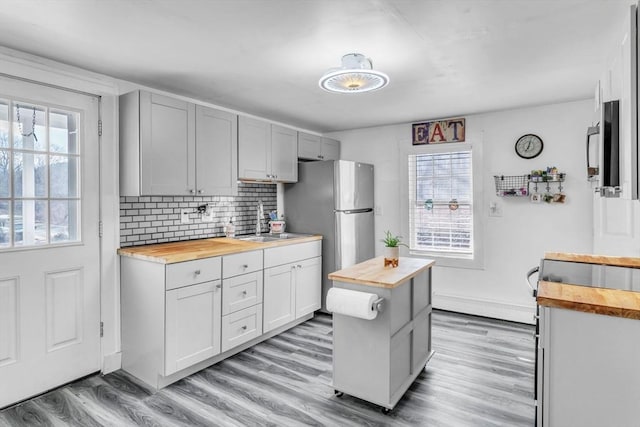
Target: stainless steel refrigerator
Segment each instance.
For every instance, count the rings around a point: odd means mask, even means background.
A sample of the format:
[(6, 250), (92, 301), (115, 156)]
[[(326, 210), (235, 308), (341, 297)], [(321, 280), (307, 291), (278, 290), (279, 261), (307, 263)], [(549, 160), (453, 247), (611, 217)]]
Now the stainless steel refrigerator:
[(322, 310), (326, 312), (326, 295), (332, 284), (327, 275), (332, 272), (374, 257), (374, 206), (373, 165), (343, 160), (306, 162), (298, 164), (298, 182), (294, 184), (286, 184), (284, 192), (284, 209), (286, 217), (286, 230), (292, 232), (321, 234), (323, 238), (322, 247)]

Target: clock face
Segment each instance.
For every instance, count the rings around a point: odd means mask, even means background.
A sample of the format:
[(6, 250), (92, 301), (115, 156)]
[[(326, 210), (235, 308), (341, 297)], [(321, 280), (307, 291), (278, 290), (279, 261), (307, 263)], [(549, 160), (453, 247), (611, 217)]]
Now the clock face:
[(531, 159), (536, 157), (542, 152), (543, 148), (543, 143), (542, 139), (538, 136), (533, 134), (527, 134), (520, 137), (517, 141), (515, 145), (515, 150), (518, 155), (522, 158), (527, 159)]

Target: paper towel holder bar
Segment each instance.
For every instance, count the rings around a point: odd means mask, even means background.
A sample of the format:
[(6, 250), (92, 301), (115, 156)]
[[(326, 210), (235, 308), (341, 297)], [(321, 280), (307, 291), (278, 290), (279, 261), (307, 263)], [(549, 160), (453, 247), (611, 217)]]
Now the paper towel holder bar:
[(382, 312), (383, 310), (384, 304), (383, 306), (384, 298), (381, 297), (374, 301), (373, 301), (371, 309), (374, 311)]

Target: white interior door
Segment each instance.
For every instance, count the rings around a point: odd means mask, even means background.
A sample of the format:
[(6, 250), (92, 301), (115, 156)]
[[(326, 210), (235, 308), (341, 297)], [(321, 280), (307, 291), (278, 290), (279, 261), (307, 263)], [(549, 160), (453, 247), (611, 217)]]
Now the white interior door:
[(83, 376), (100, 370), (100, 299), (98, 222), (99, 218), (99, 193), (98, 98), (9, 79), (0, 78), (0, 408)]

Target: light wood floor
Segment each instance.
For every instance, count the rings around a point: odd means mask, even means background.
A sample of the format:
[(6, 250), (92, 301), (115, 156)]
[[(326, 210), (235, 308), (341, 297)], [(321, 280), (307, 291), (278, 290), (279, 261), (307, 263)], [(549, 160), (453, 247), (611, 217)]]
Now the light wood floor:
[(333, 395), (332, 381), (332, 325), (330, 316), (320, 314), (310, 321), (178, 382), (154, 394), (150, 393), (121, 371), (104, 376), (89, 377), (0, 412), (0, 426), (200, 426), (448, 426), (534, 426), (533, 386), (534, 378), (534, 345), (531, 326), (446, 312), (436, 311), (433, 316), (433, 346), (436, 353), (427, 366), (391, 413), (385, 416), (377, 406), (346, 395), (340, 398)]

